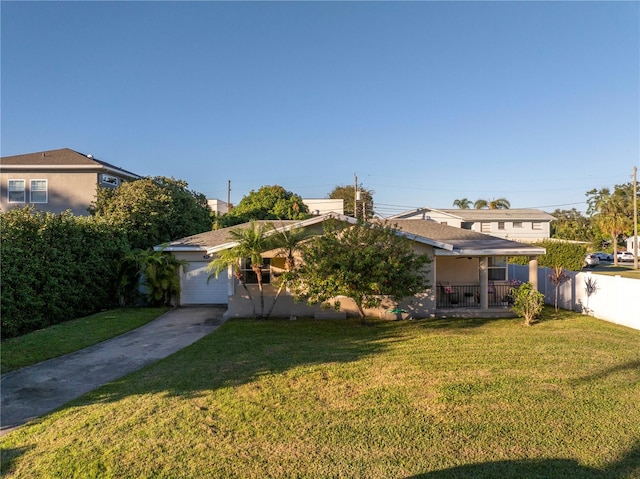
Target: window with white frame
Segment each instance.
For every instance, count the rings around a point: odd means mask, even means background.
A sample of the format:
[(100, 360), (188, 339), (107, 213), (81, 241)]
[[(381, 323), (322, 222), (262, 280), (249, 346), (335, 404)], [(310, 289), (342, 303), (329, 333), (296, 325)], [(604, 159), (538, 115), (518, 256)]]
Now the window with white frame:
[(487, 233), (491, 232), (491, 223), (489, 222), (481, 222), (481, 232), (483, 233)]
[(488, 270), (488, 279), (492, 281), (502, 281), (506, 280), (507, 276), (507, 257), (489, 257)]
[(542, 230), (542, 222), (541, 222), (536, 221), (532, 222), (532, 229), (535, 230)]
[(499, 221), (498, 224), (498, 230), (505, 230), (505, 222), (503, 221)]
[(48, 203), (48, 183), (46, 179), (35, 179), (30, 181), (30, 203)]
[(523, 228), (523, 222), (521, 221), (514, 221), (513, 224), (513, 228)]
[(21, 179), (8, 179), (8, 203), (25, 203), (26, 200), (25, 195), (25, 180)]

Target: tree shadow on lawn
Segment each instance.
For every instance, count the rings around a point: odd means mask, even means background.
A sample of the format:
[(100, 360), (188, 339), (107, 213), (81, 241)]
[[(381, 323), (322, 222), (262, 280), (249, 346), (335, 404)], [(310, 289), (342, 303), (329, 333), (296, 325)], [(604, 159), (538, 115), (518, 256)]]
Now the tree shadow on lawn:
[(296, 368), (305, 367), (316, 368), (327, 363), (350, 363), (382, 352), (394, 342), (402, 340), (402, 328), (389, 322), (361, 325), (358, 320), (324, 320), (300, 319), (295, 321), (275, 319), (267, 320), (234, 319), (229, 321), (217, 330), (188, 347), (166, 358), (90, 392), (64, 406), (68, 407), (100, 402), (117, 401), (131, 395), (162, 393), (173, 396), (196, 397), (207, 391), (212, 391), (223, 387), (244, 385), (266, 375), (279, 375)]
[(497, 478), (506, 479), (564, 479), (569, 478), (592, 479), (619, 479), (635, 477), (640, 477), (640, 442), (637, 442), (620, 460), (610, 464), (604, 469), (598, 469), (584, 466), (571, 459), (542, 459), (486, 462), (459, 466), (412, 476), (406, 479), (465, 479), (469, 478), (480, 479), (493, 479)]

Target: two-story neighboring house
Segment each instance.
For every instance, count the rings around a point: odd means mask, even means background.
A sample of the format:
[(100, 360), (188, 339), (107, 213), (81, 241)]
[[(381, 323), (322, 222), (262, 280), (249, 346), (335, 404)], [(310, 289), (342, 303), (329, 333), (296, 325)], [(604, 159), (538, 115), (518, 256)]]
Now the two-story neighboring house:
[(124, 181), (140, 180), (140, 176), (108, 163), (70, 149), (66, 148), (54, 150), (0, 158), (0, 207), (3, 212), (11, 208), (33, 205), (39, 210), (57, 213), (69, 210), (75, 215), (87, 215), (89, 206), (95, 199), (98, 186), (107, 187), (117, 187)]
[(487, 234), (501, 238), (524, 242), (535, 242), (550, 238), (550, 222), (556, 218), (546, 212), (536, 209), (435, 209), (426, 207), (405, 212), (394, 216), (388, 219), (421, 219), (433, 221), (451, 226)]

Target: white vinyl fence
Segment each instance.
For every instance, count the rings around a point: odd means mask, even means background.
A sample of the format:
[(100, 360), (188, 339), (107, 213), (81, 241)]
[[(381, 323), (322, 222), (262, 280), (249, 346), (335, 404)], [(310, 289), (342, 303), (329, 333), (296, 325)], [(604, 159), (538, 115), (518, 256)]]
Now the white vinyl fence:
[[(600, 319), (640, 330), (640, 280), (599, 274), (590, 272), (582, 272), (564, 271), (571, 279), (558, 287), (558, 304), (560, 308), (584, 313)], [(554, 269), (546, 268), (538, 268), (538, 288), (545, 296), (545, 303), (549, 305), (555, 305), (555, 285), (549, 278)], [(529, 266), (509, 264), (509, 278), (527, 282), (529, 275)]]

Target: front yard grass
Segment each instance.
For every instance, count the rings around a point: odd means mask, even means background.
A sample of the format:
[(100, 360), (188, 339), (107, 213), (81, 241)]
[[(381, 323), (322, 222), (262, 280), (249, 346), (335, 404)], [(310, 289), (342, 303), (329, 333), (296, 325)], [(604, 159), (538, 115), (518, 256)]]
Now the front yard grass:
[(68, 321), (37, 331), (3, 341), (1, 345), (1, 370), (3, 374), (13, 370), (70, 353), (98, 343), (137, 328), (166, 312), (168, 308), (124, 308), (102, 312), (86, 317)]
[(484, 320), (457, 319), (377, 322), (361, 327), (359, 321), (271, 320), (230, 320), (214, 333), (170, 357), (86, 395), (59, 410), (2, 437), (2, 470), (5, 477), (54, 478), (203, 478), (207, 477), (402, 478), (640, 478), (640, 332), (579, 314), (546, 310), (547, 320), (527, 328), (520, 319)]

